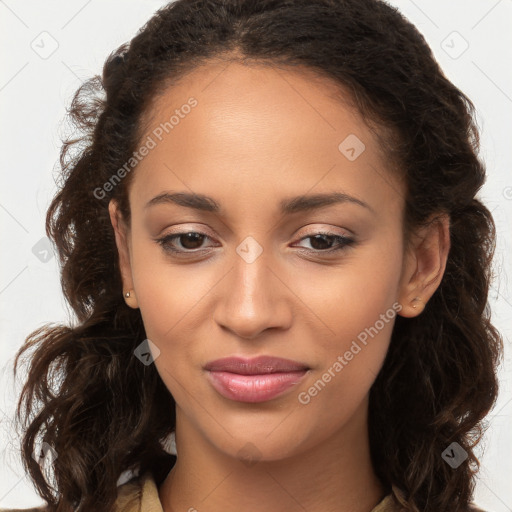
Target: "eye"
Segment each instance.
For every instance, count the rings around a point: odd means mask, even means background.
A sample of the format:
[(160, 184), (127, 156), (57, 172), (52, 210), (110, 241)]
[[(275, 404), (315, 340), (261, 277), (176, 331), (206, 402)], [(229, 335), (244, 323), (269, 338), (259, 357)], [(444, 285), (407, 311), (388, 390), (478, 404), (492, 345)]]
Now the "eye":
[[(208, 235), (201, 232), (190, 231), (186, 232), (181, 232), (169, 235), (156, 239), (156, 242), (162, 246), (165, 251), (178, 255), (185, 255), (203, 252), (206, 248), (202, 246), (205, 240), (210, 239)], [(304, 237), (299, 241), (310, 240), (311, 249), (303, 248), (306, 252), (315, 253), (330, 253), (342, 250), (356, 241), (352, 238), (334, 233), (324, 232), (317, 232)]]
[(312, 249), (305, 248), (308, 252), (319, 253), (330, 253), (342, 250), (356, 241), (352, 238), (334, 233), (324, 232), (317, 232), (319, 233), (314, 233), (302, 238), (301, 241), (310, 239), (311, 240), (310, 244)]
[[(204, 233), (198, 232), (191, 231), (187, 232), (182, 232), (164, 236), (156, 240), (163, 248), (166, 251), (173, 253), (184, 253), (191, 252), (189, 253), (199, 252), (203, 249), (201, 246), (204, 240), (210, 238), (209, 236)], [(176, 248), (175, 241), (179, 241), (179, 246)]]

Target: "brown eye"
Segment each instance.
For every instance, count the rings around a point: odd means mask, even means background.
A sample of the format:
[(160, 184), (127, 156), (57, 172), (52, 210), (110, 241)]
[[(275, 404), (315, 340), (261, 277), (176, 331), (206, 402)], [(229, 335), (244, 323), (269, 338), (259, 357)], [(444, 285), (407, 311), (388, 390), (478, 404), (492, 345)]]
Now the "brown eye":
[(183, 248), (187, 249), (191, 249), (191, 250), (200, 248), (205, 236), (200, 233), (192, 232), (188, 232), (190, 233), (181, 234), (176, 237), (180, 242)]
[(166, 251), (174, 253), (182, 253), (186, 254), (188, 252), (193, 253), (198, 252), (205, 247), (202, 246), (205, 239), (210, 238), (206, 234), (198, 232), (182, 232), (177, 234), (168, 235), (156, 240), (163, 248)]
[(311, 241), (311, 246), (316, 250), (323, 250), (330, 249), (335, 240), (334, 236), (322, 235), (318, 234), (313, 236), (308, 237)]
[(306, 240), (310, 240), (311, 249), (305, 247), (306, 251), (312, 252), (327, 253), (341, 250), (354, 243), (354, 239), (345, 236), (332, 233), (316, 233), (302, 238), (301, 241)]

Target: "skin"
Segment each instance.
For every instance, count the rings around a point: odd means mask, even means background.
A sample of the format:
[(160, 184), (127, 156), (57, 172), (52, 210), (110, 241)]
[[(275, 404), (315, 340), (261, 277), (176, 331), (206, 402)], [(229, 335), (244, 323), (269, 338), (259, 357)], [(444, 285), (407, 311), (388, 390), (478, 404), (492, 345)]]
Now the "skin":
[[(392, 172), (376, 138), (358, 113), (349, 108), (339, 87), (305, 68), (282, 69), (252, 64), (208, 62), (158, 97), (148, 114), (146, 136), (192, 96), (199, 102), (137, 166), (129, 192), (132, 225), (126, 225), (112, 200), (109, 208), (119, 254), (124, 290), (133, 290), (128, 305), (141, 310), (147, 336), (161, 351), (154, 364), (176, 402), (177, 463), (158, 490), (164, 511), (244, 511), (291, 512), (296, 510), (370, 512), (387, 493), (375, 474), (370, 458), (367, 424), (369, 391), (383, 363), (389, 345), (394, 318), (385, 325), (306, 405), (298, 400), (299, 393), (308, 391), (363, 332), (398, 302), (402, 317), (418, 315), (441, 281), (449, 248), (449, 220), (445, 217), (418, 231), (406, 250), (402, 232), (405, 187)], [(252, 404), (229, 400), (219, 395), (206, 379), (203, 365), (214, 359), (234, 355), (250, 357), (266, 354), (304, 362), (311, 368), (301, 383), (270, 401)], [(279, 202), (295, 196), (336, 191), (358, 198), (370, 207), (346, 202), (286, 215), (279, 213)], [(221, 205), (221, 212), (206, 212), (170, 203), (144, 208), (147, 202), (164, 191), (205, 193)], [(180, 258), (167, 253), (155, 238), (180, 232), (199, 232), (208, 235), (201, 240), (174, 239), (174, 247), (197, 253)], [(327, 255), (326, 250), (337, 245), (336, 239), (324, 239), (324, 245), (308, 237), (324, 230), (354, 238), (354, 243)], [(365, 143), (365, 150), (352, 162), (337, 147), (351, 133)], [(250, 264), (235, 250), (250, 235), (263, 251)]]

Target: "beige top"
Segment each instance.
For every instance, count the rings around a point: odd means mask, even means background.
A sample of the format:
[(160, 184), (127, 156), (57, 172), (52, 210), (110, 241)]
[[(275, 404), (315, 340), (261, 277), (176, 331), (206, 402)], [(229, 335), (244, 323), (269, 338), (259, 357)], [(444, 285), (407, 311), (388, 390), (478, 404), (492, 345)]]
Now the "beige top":
[[(120, 486), (116, 503), (116, 512), (163, 512), (163, 508), (159, 499), (158, 490), (154, 480), (149, 472), (140, 479), (135, 479)], [(394, 505), (394, 501), (391, 495), (387, 495), (371, 512), (399, 512), (400, 508)]]
[[(118, 496), (115, 505), (115, 512), (164, 512), (159, 498), (158, 489), (152, 476), (149, 472), (139, 478), (136, 478), (118, 487)], [(395, 501), (391, 494), (383, 498), (371, 512), (400, 512), (401, 508)], [(43, 512), (47, 509), (43, 508), (19, 509), (0, 509), (0, 512)], [(480, 509), (473, 506), (469, 512), (485, 512)]]

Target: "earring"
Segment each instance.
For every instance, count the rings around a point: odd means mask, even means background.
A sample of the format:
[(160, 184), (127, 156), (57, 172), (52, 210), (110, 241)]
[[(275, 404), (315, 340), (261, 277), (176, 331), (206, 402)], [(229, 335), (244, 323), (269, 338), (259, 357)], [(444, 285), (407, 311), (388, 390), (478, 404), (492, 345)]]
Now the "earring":
[[(421, 297), (415, 297), (413, 300), (413, 302), (417, 302), (421, 303), (419, 305), (423, 308), (425, 305), (421, 299)], [(417, 304), (412, 304), (412, 306), (415, 310), (418, 306)]]
[(136, 308), (138, 307), (136, 298), (134, 290), (130, 290), (123, 293), (124, 297), (126, 303), (129, 307)]

